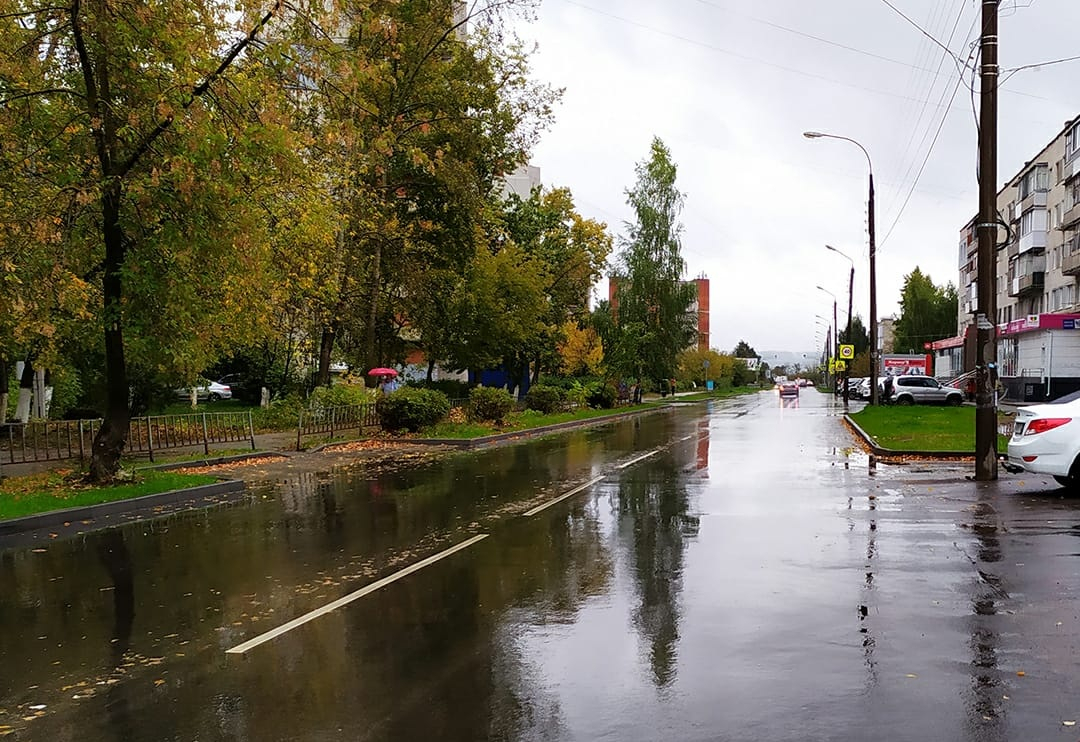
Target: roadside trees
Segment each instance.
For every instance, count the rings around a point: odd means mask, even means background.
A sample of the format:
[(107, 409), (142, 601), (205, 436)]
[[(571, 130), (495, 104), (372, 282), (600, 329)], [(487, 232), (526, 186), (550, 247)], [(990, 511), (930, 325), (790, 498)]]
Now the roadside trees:
[(627, 193), (627, 200), (635, 214), (635, 221), (624, 224), (626, 234), (620, 237), (621, 252), (617, 257), (617, 306), (610, 308), (610, 321), (602, 323), (606, 365), (613, 371), (641, 382), (645, 379), (667, 379), (675, 375), (677, 354), (691, 344), (696, 336), (696, 319), (690, 308), (696, 297), (696, 286), (683, 281), (685, 263), (681, 255), (681, 224), (678, 220), (684, 196), (676, 187), (677, 168), (666, 145), (658, 138), (653, 138), (649, 158), (636, 165), (637, 182)]
[(9, 156), (5, 185), (23, 213), (36, 215), (28, 224), (15, 272), (32, 277), (55, 255), (49, 280), (69, 289), (77, 306), (36, 306), (68, 319), (92, 312), (100, 332), (106, 402), (104, 423), (93, 445), (90, 477), (101, 482), (114, 476), (128, 433), (132, 367), (151, 372), (169, 369), (192, 377), (230, 341), (255, 333), (277, 263), (270, 233), (281, 219), (302, 223), (319, 202), (307, 200), (311, 189), (282, 187), (283, 181), (309, 181), (289, 127), (290, 103), (275, 80), (284, 58), (254, 47), (280, 13), (280, 2), (248, 17), (225, 15), (213, 0), (192, 0), (148, 6), (128, 0), (55, 3), (6, 0), (0, 26), (0, 150)]

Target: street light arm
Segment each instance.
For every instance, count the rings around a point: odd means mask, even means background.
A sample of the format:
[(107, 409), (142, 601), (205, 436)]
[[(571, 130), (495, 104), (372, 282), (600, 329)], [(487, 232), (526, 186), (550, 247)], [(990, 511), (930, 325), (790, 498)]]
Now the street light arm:
[(867, 160), (871, 178), (873, 173), (872, 162), (869, 154), (865, 147), (857, 141), (851, 138), (839, 135), (832, 134), (813, 131), (808, 131), (803, 133), (806, 138), (827, 138), (850, 142), (859, 148), (863, 153)]

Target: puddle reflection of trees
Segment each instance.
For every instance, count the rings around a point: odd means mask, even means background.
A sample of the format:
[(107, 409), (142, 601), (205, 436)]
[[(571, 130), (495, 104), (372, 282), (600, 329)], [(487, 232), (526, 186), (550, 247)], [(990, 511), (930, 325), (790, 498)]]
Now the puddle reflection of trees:
[(701, 519), (689, 512), (689, 495), (673, 461), (665, 457), (646, 469), (627, 472), (620, 481), (615, 503), (618, 515), (618, 535), (629, 553), (638, 603), (633, 613), (633, 625), (646, 645), (652, 680), (659, 689), (669, 687), (677, 676), (680, 606), (685, 553), (689, 542), (697, 537)]

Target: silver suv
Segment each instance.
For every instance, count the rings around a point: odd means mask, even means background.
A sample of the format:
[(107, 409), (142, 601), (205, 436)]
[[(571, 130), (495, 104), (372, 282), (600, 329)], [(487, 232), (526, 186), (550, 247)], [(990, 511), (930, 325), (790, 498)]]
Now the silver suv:
[(892, 395), (888, 401), (899, 405), (924, 404), (945, 404), (957, 406), (963, 403), (963, 392), (959, 388), (941, 385), (934, 377), (915, 375), (904, 375), (894, 377), (892, 384)]

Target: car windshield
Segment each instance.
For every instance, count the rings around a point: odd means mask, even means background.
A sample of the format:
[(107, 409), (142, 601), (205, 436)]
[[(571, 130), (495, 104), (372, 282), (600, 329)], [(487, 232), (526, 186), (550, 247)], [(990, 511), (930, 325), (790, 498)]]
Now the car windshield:
[(1063, 396), (1049, 402), (1049, 404), (1062, 404), (1071, 402), (1075, 401), (1080, 398), (1080, 390), (1079, 390)]

